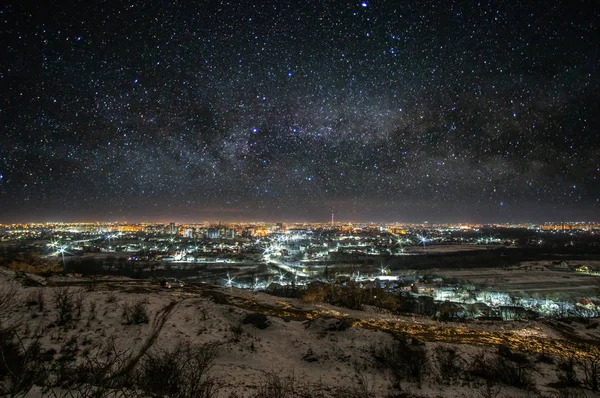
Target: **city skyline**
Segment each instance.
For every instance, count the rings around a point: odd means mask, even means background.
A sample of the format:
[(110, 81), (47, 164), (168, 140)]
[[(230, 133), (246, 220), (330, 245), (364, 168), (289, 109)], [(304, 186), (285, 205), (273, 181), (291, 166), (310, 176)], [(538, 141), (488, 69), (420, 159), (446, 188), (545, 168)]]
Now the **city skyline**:
[(88, 220), (84, 221), (62, 221), (58, 220), (4, 223), (0, 223), (0, 228), (12, 228), (20, 226), (33, 227), (31, 228), (48, 227), (55, 228), (67, 226), (94, 227), (133, 227), (160, 226), (165, 227), (172, 226), (200, 228), (243, 227), (255, 226), (280, 228), (305, 226), (311, 228), (343, 228), (351, 226), (356, 227), (382, 227), (399, 228), (403, 227), (432, 229), (441, 228), (469, 229), (486, 228), (533, 228), (560, 231), (580, 230), (600, 230), (600, 221), (572, 220), (551, 220), (540, 223), (523, 221), (519, 222), (432, 222), (425, 220), (418, 222), (409, 222), (394, 220), (383, 221), (369, 220), (371, 221), (340, 220), (333, 222), (329, 221), (275, 220), (227, 221), (219, 220), (170, 220), (147, 221), (131, 220), (95, 221)]
[(538, 222), (568, 220), (596, 221), (600, 205), (600, 103), (598, 9), (593, 2), (482, 2), (477, 4), (363, 1), (242, 3), (150, 2), (139, 4), (5, 4), (0, 7), (0, 37), (4, 55), (0, 61), (0, 223), (59, 220), (214, 221), (230, 222), (256, 220), (326, 222), (334, 212), (337, 220), (450, 223)]

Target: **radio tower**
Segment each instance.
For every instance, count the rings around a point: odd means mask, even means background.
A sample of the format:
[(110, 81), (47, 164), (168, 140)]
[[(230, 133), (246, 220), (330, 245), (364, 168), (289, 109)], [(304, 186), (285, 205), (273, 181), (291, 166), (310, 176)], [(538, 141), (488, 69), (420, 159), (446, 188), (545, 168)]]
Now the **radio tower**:
[(331, 226), (333, 229), (334, 225), (334, 213), (332, 213), (331, 216)]

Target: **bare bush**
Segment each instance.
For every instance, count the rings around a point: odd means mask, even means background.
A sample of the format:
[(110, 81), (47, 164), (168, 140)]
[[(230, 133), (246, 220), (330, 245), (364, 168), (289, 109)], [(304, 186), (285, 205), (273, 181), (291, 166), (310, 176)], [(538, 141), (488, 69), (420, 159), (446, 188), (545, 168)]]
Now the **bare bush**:
[(533, 378), (532, 373), (537, 371), (534, 364), (527, 359), (518, 361), (504, 358), (499, 356), (496, 361), (495, 368), (496, 377), (503, 383), (509, 386), (515, 387), (527, 390), (531, 390), (535, 389), (535, 382)]
[(446, 384), (450, 385), (462, 375), (463, 371), (463, 363), (464, 359), (458, 354), (454, 348), (446, 348), (439, 345), (435, 350), (435, 357), (437, 361), (436, 363), (441, 381)]
[(591, 358), (587, 360), (583, 360), (580, 365), (583, 368), (585, 377), (584, 382), (586, 386), (594, 391), (598, 391), (600, 382), (600, 353), (596, 352)]
[(376, 393), (373, 387), (373, 383), (369, 382), (369, 380), (367, 376), (359, 366), (355, 363), (355, 372), (354, 376), (352, 380), (349, 384), (336, 389), (334, 396), (337, 398), (370, 398), (376, 396)]
[(56, 258), (55, 260), (43, 259), (37, 254), (33, 253), (26, 253), (18, 256), (9, 263), (4, 265), (8, 268), (18, 273), (27, 273), (41, 275), (49, 275), (63, 272), (62, 264)]
[(326, 301), (334, 305), (337, 305), (356, 310), (363, 310), (364, 304), (364, 299), (365, 291), (352, 281), (345, 287), (333, 285), (326, 296)]
[(44, 310), (45, 300), (43, 288), (36, 288), (38, 289), (31, 290), (28, 294), (26, 298), (26, 302), (25, 303), (27, 307), (37, 306), (37, 308), (40, 312)]
[(77, 336), (71, 335), (72, 336), (62, 344), (60, 348), (60, 352), (59, 361), (64, 362), (71, 362), (76, 360), (78, 355), (79, 350), (79, 346)]
[[(88, 351), (81, 353), (78, 361), (56, 361), (54, 370), (55, 374), (54, 382), (51, 387), (59, 387), (66, 392), (59, 396), (71, 397), (76, 396), (111, 397), (132, 396), (134, 388), (133, 379), (130, 370), (128, 373), (123, 371), (129, 362), (131, 355), (129, 351), (118, 351), (115, 346), (113, 338), (92, 353)], [(53, 389), (54, 396), (58, 396), (57, 391)]]
[(486, 354), (482, 351), (475, 355), (475, 356), (471, 362), (471, 365), (467, 372), (472, 376), (487, 379), (493, 377), (493, 367), (489, 359), (484, 355)]
[(429, 368), (429, 362), (425, 348), (421, 345), (409, 344), (404, 340), (400, 339), (395, 341), (390, 345), (379, 347), (373, 349), (373, 355), (379, 366), (385, 370), (389, 371), (398, 389), (401, 389), (401, 384), (402, 380), (417, 382), (419, 386), (423, 379), (425, 373)]
[(259, 329), (266, 329), (271, 323), (267, 317), (267, 316), (261, 313), (250, 313), (246, 315), (242, 321), (242, 324), (250, 324), (254, 326)]
[(74, 301), (75, 303), (74, 292), (68, 287), (64, 287), (60, 288), (55, 288), (53, 291), (52, 298), (54, 305), (58, 312), (57, 317), (57, 323), (60, 325), (65, 325), (71, 322), (73, 319)]
[(381, 288), (374, 288), (369, 296), (368, 303), (375, 306), (379, 311), (387, 311), (394, 312), (398, 310), (398, 302), (396, 298), (392, 295)]
[(108, 293), (106, 297), (106, 302), (110, 304), (111, 303), (115, 303), (117, 300), (116, 294), (112, 291)]
[(123, 303), (123, 315), (124, 323), (129, 325), (136, 324), (143, 324), (149, 322), (149, 317), (146, 304), (143, 300), (138, 300), (132, 303)]
[[(355, 282), (350, 282), (347, 286), (343, 286), (334, 284), (327, 284), (316, 282), (310, 284), (302, 295), (302, 299), (306, 302), (314, 303), (319, 302), (326, 302), (335, 305), (345, 307), (351, 309), (362, 310), (364, 305), (365, 304), (369, 304), (367, 291), (362, 289)], [(374, 305), (376, 303), (370, 303)]]
[(469, 373), (473, 376), (480, 377), (488, 382), (497, 383), (501, 383), (510, 386), (530, 391), (535, 390), (535, 382), (532, 374), (538, 370), (533, 363), (523, 355), (510, 353), (505, 356), (498, 355), (493, 359), (486, 358), (483, 352), (474, 357)]
[(229, 300), (227, 296), (224, 294), (220, 294), (214, 293), (211, 298), (215, 304), (226, 305), (230, 304), (229, 303)]
[(212, 376), (211, 371), (217, 355), (217, 346), (212, 344), (200, 346), (185, 342), (178, 345), (172, 350), (157, 351), (147, 354), (140, 366), (137, 379), (138, 387), (151, 396), (190, 397), (212, 398), (216, 396), (219, 388), (218, 380)]
[(83, 308), (85, 296), (85, 290), (81, 289), (77, 289), (79, 290), (74, 291), (74, 308), (77, 314), (77, 317), (80, 319)]
[[(265, 373), (258, 386), (257, 392), (253, 398), (315, 398), (326, 397), (323, 393), (323, 386), (317, 383), (313, 384), (300, 380), (292, 370), (287, 376), (281, 376), (278, 372), (273, 371)], [(354, 395), (342, 395), (346, 398), (354, 397)]]
[(26, 347), (23, 342), (16, 333), (14, 329), (0, 329), (0, 396), (24, 396), (30, 391), (34, 384), (39, 384), (47, 377), (47, 370), (41, 350), (41, 346), (37, 340)]
[(87, 288), (88, 291), (92, 292), (96, 290), (98, 285), (98, 278), (96, 275), (92, 275), (88, 277), (89, 282)]
[(577, 377), (577, 373), (575, 369), (575, 360), (574, 355), (571, 355), (567, 358), (562, 360), (558, 365), (557, 375), (561, 386), (566, 387), (574, 387), (579, 385), (579, 381)]
[(482, 398), (497, 398), (502, 390), (500, 386), (490, 381), (486, 381), (485, 385), (481, 388), (480, 388), (479, 392)]
[(319, 303), (324, 301), (327, 293), (327, 285), (320, 283), (312, 282), (314, 283), (309, 284), (303, 293), (301, 298), (304, 302), (311, 303)]
[(16, 304), (16, 299), (19, 287), (16, 283), (12, 282), (8, 282), (0, 285), (0, 316), (4, 316), (9, 312), (13, 310)]
[(231, 325), (230, 329), (233, 334), (233, 341), (235, 342), (239, 342), (242, 336), (244, 331), (243, 327), (241, 323), (235, 325)]
[(96, 318), (96, 311), (97, 305), (95, 301), (91, 301), (89, 305), (88, 320), (88, 324), (93, 320)]
[(254, 398), (281, 398), (294, 397), (298, 396), (298, 390), (300, 390), (299, 382), (294, 373), (292, 372), (287, 376), (281, 376), (275, 372), (267, 372), (259, 383), (258, 390)]
[(587, 394), (580, 388), (557, 388), (551, 393), (550, 397), (555, 398), (587, 398)]

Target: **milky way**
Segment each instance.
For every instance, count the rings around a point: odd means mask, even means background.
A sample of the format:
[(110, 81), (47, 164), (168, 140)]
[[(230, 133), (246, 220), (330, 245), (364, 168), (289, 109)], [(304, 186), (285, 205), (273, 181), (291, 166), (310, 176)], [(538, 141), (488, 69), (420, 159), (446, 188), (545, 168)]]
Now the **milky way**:
[(340, 220), (435, 221), (539, 221), (566, 218), (596, 219), (600, 203), (599, 11), (594, 2), (424, 2), (254, 1), (224, 2), (81, 2), (77, 5), (3, 5), (0, 16), (0, 126), (0, 222), (24, 220), (326, 220), (334, 211)]

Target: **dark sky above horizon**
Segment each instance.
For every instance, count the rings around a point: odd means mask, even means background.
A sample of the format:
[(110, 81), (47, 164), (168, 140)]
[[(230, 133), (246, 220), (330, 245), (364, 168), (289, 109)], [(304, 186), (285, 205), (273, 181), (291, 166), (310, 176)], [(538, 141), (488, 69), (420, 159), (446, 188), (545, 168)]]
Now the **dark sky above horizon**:
[(2, 3), (0, 16), (0, 222), (62, 220), (198, 221), (203, 220), (327, 220), (333, 211), (339, 220), (431, 221), (539, 221), (584, 219), (597, 221), (600, 208), (600, 170), (599, 11), (595, 1), (481, 1), (361, 1), (228, 2), (224, 1), (50, 2), (43, 6)]

